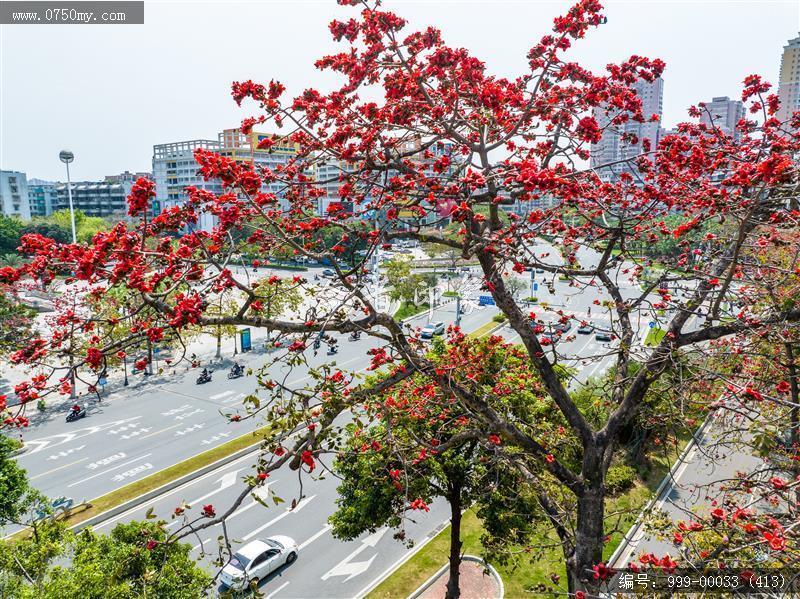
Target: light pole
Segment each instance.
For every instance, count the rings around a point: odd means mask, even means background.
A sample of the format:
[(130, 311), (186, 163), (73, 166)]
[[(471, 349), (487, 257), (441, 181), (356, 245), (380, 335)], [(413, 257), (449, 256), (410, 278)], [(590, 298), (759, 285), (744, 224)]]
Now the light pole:
[(75, 221), (73, 203), (71, 189), (71, 182), (69, 170), (69, 163), (74, 160), (74, 154), (69, 150), (62, 150), (59, 155), (60, 160), (65, 163), (67, 176), (67, 189), (71, 223), (73, 244), (77, 244)]

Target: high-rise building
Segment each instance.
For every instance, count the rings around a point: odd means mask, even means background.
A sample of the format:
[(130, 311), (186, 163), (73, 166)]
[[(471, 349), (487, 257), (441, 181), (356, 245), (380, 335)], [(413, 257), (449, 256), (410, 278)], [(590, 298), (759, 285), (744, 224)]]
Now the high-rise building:
[(31, 216), (28, 192), (27, 177), (25, 173), (16, 171), (4, 170), (0, 170), (0, 213), (7, 216), (16, 216), (24, 220), (30, 220)]
[(780, 108), (777, 116), (780, 121), (786, 120), (796, 111), (800, 110), (800, 35), (798, 37), (790, 40), (783, 50), (779, 75), (779, 81), (778, 94), (780, 102)]
[[(642, 123), (631, 121), (617, 125), (609, 124), (616, 114), (613, 110), (608, 116), (605, 109), (599, 107), (594, 110), (594, 117), (604, 132), (600, 141), (591, 145), (590, 163), (592, 168), (596, 169), (598, 176), (605, 181), (616, 181), (623, 172), (631, 173), (637, 182), (639, 174), (633, 159), (643, 152), (643, 140), (648, 139), (653, 150), (658, 142), (663, 104), (663, 80), (659, 78), (651, 82), (641, 80), (633, 85), (642, 103), (642, 113), (646, 120)], [(624, 136), (635, 136), (636, 143), (627, 142)], [(651, 115), (657, 115), (658, 121), (649, 121)]]
[(726, 96), (721, 97), (714, 97), (711, 102), (705, 103), (701, 110), (700, 122), (709, 126), (713, 125), (726, 134), (738, 139), (741, 133), (735, 128), (737, 124), (745, 115), (745, 110), (742, 102), (737, 100), (731, 100)]
[[(155, 145), (153, 156), (153, 176), (156, 186), (156, 200), (162, 209), (179, 205), (187, 199), (185, 191), (185, 187), (192, 186), (219, 194), (223, 192), (221, 182), (217, 180), (206, 181), (198, 173), (198, 166), (194, 159), (193, 154), (196, 149), (201, 148), (212, 151), (239, 162), (248, 162), (274, 170), (280, 165), (285, 164), (296, 155), (297, 146), (273, 134), (255, 132), (245, 135), (238, 129), (227, 129), (220, 133), (217, 141), (201, 139)], [(200, 214), (199, 229), (210, 231), (216, 222), (212, 214)], [(282, 185), (276, 182), (264, 185), (261, 191), (274, 193), (280, 198)], [(275, 141), (269, 149), (259, 149), (258, 145), (264, 138), (270, 138)]]
[(58, 203), (58, 194), (56, 190), (58, 183), (37, 179), (30, 179), (28, 182), (28, 193), (31, 216), (34, 217), (38, 216), (43, 217), (49, 216), (54, 211), (55, 207)]

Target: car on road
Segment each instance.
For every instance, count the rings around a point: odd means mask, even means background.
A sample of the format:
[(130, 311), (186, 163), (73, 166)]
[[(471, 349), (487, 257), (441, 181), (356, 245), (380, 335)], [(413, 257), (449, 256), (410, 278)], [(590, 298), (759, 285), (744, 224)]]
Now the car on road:
[(539, 337), (540, 342), (544, 342), (547, 344), (551, 344), (556, 342), (560, 336), (558, 332), (554, 330), (542, 333)]
[(599, 331), (595, 333), (595, 340), (598, 341), (604, 342), (608, 342), (612, 341), (612, 337), (611, 333), (603, 331)]
[(421, 334), (421, 339), (432, 339), (432, 337), (436, 335), (440, 335), (444, 334), (445, 326), (443, 322), (437, 322), (433, 323), (429, 323), (422, 329)]
[(578, 326), (577, 333), (582, 334), (591, 334), (594, 330), (594, 325), (590, 322), (586, 323), (582, 323), (579, 327)]
[(571, 328), (572, 324), (568, 321), (564, 323), (559, 322), (554, 324), (553, 325), (553, 330), (559, 332), (564, 333), (568, 332)]
[(324, 269), (321, 273), (323, 277), (334, 277), (335, 275), (335, 271), (331, 269)]
[(254, 540), (240, 548), (223, 568), (220, 577), (220, 581), (224, 587), (235, 590), (242, 590), (254, 583), (256, 584), (281, 567), (292, 563), (296, 560), (299, 553), (299, 549), (295, 541), (287, 536), (274, 536), (260, 540)]

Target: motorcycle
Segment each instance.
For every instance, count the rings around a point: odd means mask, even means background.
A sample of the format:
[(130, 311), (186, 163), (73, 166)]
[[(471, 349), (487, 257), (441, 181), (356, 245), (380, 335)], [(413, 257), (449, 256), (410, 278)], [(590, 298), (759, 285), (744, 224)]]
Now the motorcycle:
[(228, 374), (228, 379), (234, 379), (239, 378), (243, 376), (244, 370), (243, 366), (234, 365), (231, 370)]
[(338, 347), (335, 345), (330, 345), (327, 351), (327, 355), (335, 355), (338, 351)]
[(203, 384), (211, 381), (212, 377), (210, 372), (206, 372), (208, 373), (203, 373), (199, 376), (197, 380), (197, 384)]
[(78, 410), (72, 409), (66, 417), (66, 422), (72, 422), (84, 418), (86, 415), (86, 411), (85, 407), (81, 406)]
[(352, 331), (348, 338), (349, 341), (357, 341), (360, 339), (361, 333), (359, 332), (354, 331), (353, 333)]

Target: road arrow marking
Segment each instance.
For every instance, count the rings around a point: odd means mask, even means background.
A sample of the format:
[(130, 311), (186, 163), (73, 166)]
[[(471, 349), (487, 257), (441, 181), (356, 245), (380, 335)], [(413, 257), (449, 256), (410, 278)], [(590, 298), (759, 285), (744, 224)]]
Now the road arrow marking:
[(141, 416), (134, 417), (76, 430), (68, 433), (62, 433), (25, 442), (25, 446), (30, 448), (25, 453), (26, 456), (40, 451), (49, 446), (61, 445), (75, 439), (84, 437), (97, 432), (141, 418)]
[(273, 524), (293, 513), (298, 512), (317, 496), (313, 495), (302, 500), (295, 506), (294, 510), (287, 508), (284, 512), (253, 531), (244, 536), (242, 540), (246, 541), (252, 538)]
[(350, 562), (369, 546), (374, 548), (388, 530), (388, 527), (384, 527), (362, 540), (361, 545), (339, 563), (321, 577), (323, 581), (333, 576), (347, 576), (343, 582), (346, 582), (368, 570), (377, 555), (373, 555), (369, 560), (358, 562)]

